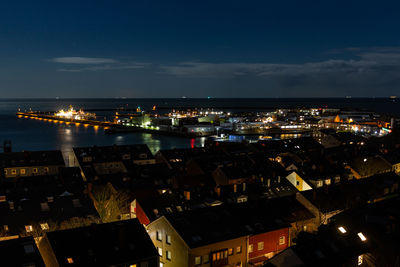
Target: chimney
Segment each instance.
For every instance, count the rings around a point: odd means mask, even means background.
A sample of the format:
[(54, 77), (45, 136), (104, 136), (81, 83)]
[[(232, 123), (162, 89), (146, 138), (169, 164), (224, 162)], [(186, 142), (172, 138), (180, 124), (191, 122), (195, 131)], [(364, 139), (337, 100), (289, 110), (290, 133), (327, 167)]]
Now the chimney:
[(280, 181), (281, 177), (279, 175), (278, 177), (278, 184), (280, 184)]
[(3, 150), (5, 153), (9, 153), (13, 151), (12, 150), (11, 140), (5, 140), (3, 144)]
[(190, 191), (184, 191), (184, 195), (186, 200), (190, 200)]
[(267, 187), (270, 187), (270, 179), (267, 179)]
[(218, 185), (218, 188), (217, 186), (215, 190), (219, 198), (221, 194), (221, 189)]
[(237, 191), (237, 184), (234, 184), (233, 187), (234, 192), (236, 193)]
[(246, 183), (241, 184), (243, 185), (243, 192), (247, 191), (246, 190)]

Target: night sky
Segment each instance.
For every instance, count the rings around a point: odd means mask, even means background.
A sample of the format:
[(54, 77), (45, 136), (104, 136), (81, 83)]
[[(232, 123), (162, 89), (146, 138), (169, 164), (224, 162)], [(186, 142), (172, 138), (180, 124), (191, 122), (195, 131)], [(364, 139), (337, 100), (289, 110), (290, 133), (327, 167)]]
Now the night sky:
[(400, 1), (271, 1), (199, 0), (173, 1), (163, 0), (57, 1), (10, 0), (0, 2), (0, 98), (25, 97), (258, 97), (335, 97), (354, 96), (380, 97), (400, 94)]

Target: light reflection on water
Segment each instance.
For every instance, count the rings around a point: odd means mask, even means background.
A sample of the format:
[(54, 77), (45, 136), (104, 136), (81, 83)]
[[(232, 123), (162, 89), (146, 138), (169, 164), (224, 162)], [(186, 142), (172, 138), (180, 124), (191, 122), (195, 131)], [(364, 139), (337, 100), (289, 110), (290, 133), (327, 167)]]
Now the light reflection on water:
[(36, 120), (25, 118), (18, 118), (13, 115), (3, 115), (1, 123), (8, 126), (4, 130), (0, 131), (0, 143), (4, 140), (12, 140), (13, 151), (32, 150), (50, 150), (59, 149), (66, 153), (71, 152), (73, 147), (88, 146), (103, 146), (116, 144), (118, 145), (147, 144), (153, 154), (162, 149), (187, 148), (194, 146), (204, 146), (206, 138), (197, 138), (193, 139), (162, 135), (158, 135), (146, 133), (129, 133), (105, 134), (102, 127), (96, 128), (82, 124), (70, 123), (60, 123), (52, 121)]

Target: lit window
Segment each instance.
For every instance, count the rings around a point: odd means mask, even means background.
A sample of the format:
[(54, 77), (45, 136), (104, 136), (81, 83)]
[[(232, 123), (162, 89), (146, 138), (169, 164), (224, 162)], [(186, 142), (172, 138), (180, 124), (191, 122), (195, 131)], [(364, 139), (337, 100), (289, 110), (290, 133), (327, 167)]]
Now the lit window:
[(164, 263), (160, 262), (160, 267), (163, 267), (164, 265)]
[(135, 264), (131, 264), (130, 267), (137, 267), (137, 265)]
[(279, 245), (284, 245), (285, 243), (285, 236), (280, 236), (279, 241)]
[(40, 224), (42, 230), (49, 230), (49, 225), (47, 223), (44, 223)]
[(365, 236), (364, 236), (362, 232), (360, 232), (357, 234), (361, 240), (362, 242), (363, 240), (363, 242), (367, 240)]
[(170, 235), (166, 235), (166, 242), (167, 244), (171, 244), (171, 236)]
[(15, 175), (17, 173), (16, 169), (12, 169), (11, 172), (11, 174)]
[(258, 242), (258, 250), (263, 250), (264, 248), (264, 242)]
[(195, 263), (193, 264), (197, 265), (200, 265), (201, 263), (201, 256), (197, 256), (196, 258), (195, 256)]
[(361, 256), (358, 256), (358, 266), (359, 266), (363, 264), (363, 255), (359, 255)]
[(162, 241), (162, 236), (160, 232), (158, 231), (157, 230), (156, 235), (157, 240)]
[(67, 262), (70, 264), (73, 264), (74, 262), (72, 258), (67, 258)]
[(158, 250), (159, 256), (162, 256), (162, 252), (163, 252), (162, 248), (158, 247)]
[(37, 168), (33, 168), (33, 173), (38, 173), (38, 169)]
[(166, 251), (166, 258), (169, 260), (171, 260), (172, 254), (171, 256), (171, 251)]
[(26, 174), (26, 170), (24, 169), (20, 169), (20, 173), (21, 175), (25, 175)]
[(344, 234), (345, 233), (347, 232), (344, 227), (343, 228), (342, 226), (338, 228), (339, 231)]
[(242, 246), (238, 246), (236, 249), (236, 253), (239, 254), (237, 253), (241, 253), (242, 249)]
[(49, 168), (47, 167), (44, 168), (45, 173), (48, 173), (49, 172)]
[(204, 255), (203, 258), (203, 262), (205, 263), (209, 263), (209, 255), (207, 254), (208, 255)]
[(32, 232), (33, 230), (33, 229), (32, 225), (26, 225), (25, 228), (26, 232)]
[(228, 255), (233, 255), (233, 248), (229, 248), (228, 251)]
[(249, 253), (252, 253), (253, 251), (253, 244), (250, 244), (249, 247)]
[(4, 225), (3, 227), (5, 232), (6, 230), (6, 232), (10, 230), (9, 229), (8, 225)]

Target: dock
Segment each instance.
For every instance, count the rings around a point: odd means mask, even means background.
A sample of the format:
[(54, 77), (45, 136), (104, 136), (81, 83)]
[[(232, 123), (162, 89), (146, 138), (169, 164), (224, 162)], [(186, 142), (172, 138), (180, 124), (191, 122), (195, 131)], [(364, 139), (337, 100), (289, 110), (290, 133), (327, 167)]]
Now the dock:
[(123, 133), (128, 133), (132, 132), (145, 133), (174, 136), (188, 138), (203, 137), (213, 135), (210, 133), (194, 133), (178, 131), (162, 130), (156, 129), (153, 127), (146, 127), (128, 126), (108, 121), (101, 121), (90, 119), (78, 119), (61, 117), (53, 115), (49, 112), (41, 112), (31, 111), (29, 112), (17, 112), (16, 114), (18, 118), (25, 118), (38, 120), (57, 123), (74, 124), (78, 126), (80, 125), (87, 126), (93, 126), (96, 130), (101, 126), (106, 134)]

